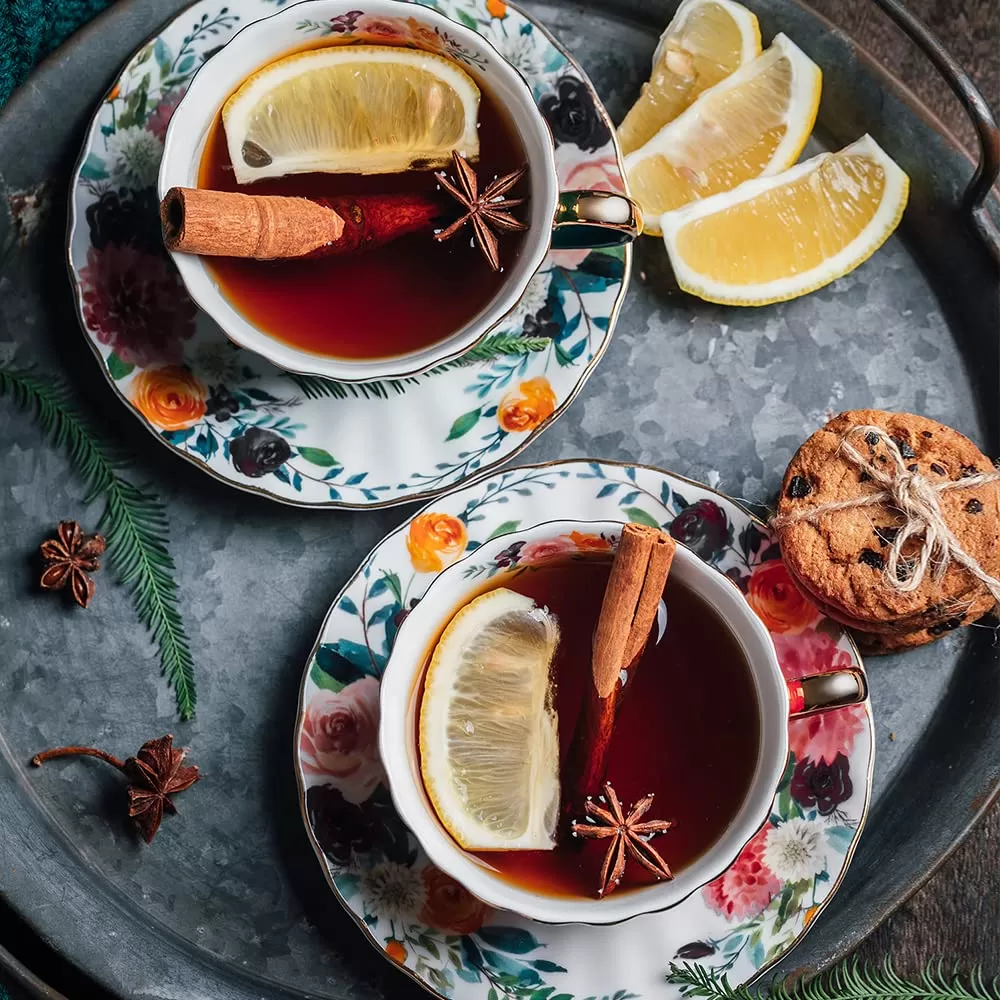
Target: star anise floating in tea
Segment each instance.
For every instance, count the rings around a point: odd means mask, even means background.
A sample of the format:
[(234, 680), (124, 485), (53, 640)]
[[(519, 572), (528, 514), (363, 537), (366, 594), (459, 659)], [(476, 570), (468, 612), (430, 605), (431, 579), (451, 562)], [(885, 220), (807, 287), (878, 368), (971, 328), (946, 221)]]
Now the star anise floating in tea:
[(86, 608), (94, 594), (95, 586), (90, 574), (100, 569), (100, 556), (105, 552), (106, 544), (104, 537), (98, 534), (84, 534), (79, 524), (74, 521), (60, 521), (57, 530), (57, 537), (44, 541), (39, 548), (46, 565), (40, 580), (41, 588), (48, 590), (61, 589), (69, 585), (74, 600), (82, 607)]
[(444, 241), (457, 234), (467, 223), (471, 223), (476, 241), (494, 272), (499, 270), (498, 233), (524, 231), (528, 225), (512, 216), (508, 210), (524, 203), (524, 199), (503, 197), (527, 174), (527, 168), (523, 167), (495, 179), (480, 192), (475, 170), (457, 151), (452, 152), (454, 181), (445, 172), (437, 172), (436, 176), (442, 187), (467, 210), (457, 221), (435, 235), (435, 240)]
[(170, 797), (187, 789), (199, 779), (200, 773), (198, 766), (183, 764), (187, 749), (173, 747), (173, 735), (168, 735), (145, 742), (135, 756), (122, 761), (105, 751), (89, 747), (73, 746), (56, 748), (38, 753), (32, 759), (32, 765), (37, 766), (56, 758), (74, 756), (93, 756), (110, 764), (127, 776), (128, 815), (134, 822), (139, 833), (146, 842), (150, 843), (158, 830), (165, 812), (176, 813), (177, 809)]
[[(660, 820), (640, 821), (652, 805), (654, 797), (651, 793), (642, 798), (626, 814), (618, 797), (610, 783), (604, 783), (604, 795), (598, 799), (588, 798), (585, 803), (586, 819), (573, 821), (571, 828), (573, 836), (587, 839), (612, 838), (601, 871), (601, 884), (597, 895), (604, 897), (614, 890), (622, 880), (628, 858), (636, 860), (661, 881), (674, 878), (667, 863), (648, 841), (653, 837), (666, 832), (673, 824)], [(601, 807), (598, 802), (604, 802), (608, 808)]]

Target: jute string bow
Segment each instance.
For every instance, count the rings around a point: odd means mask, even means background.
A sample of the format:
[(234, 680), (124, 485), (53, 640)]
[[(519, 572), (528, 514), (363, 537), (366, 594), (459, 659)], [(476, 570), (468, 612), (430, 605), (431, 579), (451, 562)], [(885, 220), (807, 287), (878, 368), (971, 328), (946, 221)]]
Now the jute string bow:
[[(885, 572), (887, 583), (899, 592), (912, 592), (920, 586), (929, 570), (934, 581), (941, 581), (953, 560), (985, 586), (1000, 607), (1000, 580), (990, 575), (966, 552), (946, 522), (939, 504), (939, 495), (952, 490), (967, 489), (1000, 481), (1000, 472), (995, 471), (940, 483), (933, 483), (918, 472), (908, 470), (899, 447), (880, 427), (869, 425), (857, 425), (845, 433), (840, 448), (841, 453), (873, 479), (883, 489), (859, 497), (798, 510), (772, 520), (772, 525), (777, 528), (802, 521), (816, 522), (824, 515), (846, 510), (883, 505), (895, 508), (905, 519), (891, 545), (886, 559)], [(886, 471), (862, 455), (849, 443), (848, 438), (858, 433), (876, 436), (887, 449), (894, 469)], [(903, 551), (908, 542), (922, 540), (914, 561), (903, 557)]]

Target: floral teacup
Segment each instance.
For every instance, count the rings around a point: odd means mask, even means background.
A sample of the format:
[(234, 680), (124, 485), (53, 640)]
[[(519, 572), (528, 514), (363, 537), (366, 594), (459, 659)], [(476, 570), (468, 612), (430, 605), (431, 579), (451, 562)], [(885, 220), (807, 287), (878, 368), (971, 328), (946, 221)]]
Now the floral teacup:
[(783, 676), (769, 631), (732, 581), (680, 544), (670, 574), (712, 607), (729, 628), (744, 653), (755, 684), (760, 720), (760, 741), (756, 771), (744, 800), (725, 832), (698, 860), (676, 873), (674, 880), (593, 900), (549, 896), (520, 888), (504, 880), (456, 844), (438, 820), (422, 782), (417, 751), (416, 729), (423, 671), (433, 645), (451, 616), (481, 590), (483, 578), (577, 551), (593, 551), (599, 539), (603, 550), (610, 551), (621, 533), (621, 522), (553, 521), (491, 539), (441, 572), (401, 626), (381, 683), (380, 753), (397, 811), (434, 863), (486, 903), (542, 922), (606, 924), (673, 907), (723, 873), (767, 821), (788, 757), (788, 718), (864, 701), (868, 691), (861, 671), (840, 671), (789, 682)]
[(367, 360), (338, 358), (306, 351), (269, 335), (245, 318), (224, 295), (200, 257), (176, 252), (172, 256), (191, 296), (234, 342), (285, 369), (353, 383), (417, 375), (463, 354), (497, 328), (516, 305), (551, 248), (596, 248), (620, 245), (634, 239), (642, 229), (639, 208), (624, 195), (598, 190), (559, 192), (552, 135), (525, 80), (482, 35), (421, 4), (388, 0), (305, 0), (247, 26), (200, 69), (174, 113), (167, 131), (158, 184), (161, 199), (171, 187), (196, 187), (202, 154), (215, 116), (230, 94), (257, 69), (301, 45), (303, 21), (327, 23), (339, 42), (360, 42), (431, 48), (463, 64), (465, 70), (488, 85), (491, 95), (504, 107), (523, 144), (528, 161), (530, 192), (526, 233), (522, 249), (498, 293), (472, 320), (440, 341), (407, 354)]

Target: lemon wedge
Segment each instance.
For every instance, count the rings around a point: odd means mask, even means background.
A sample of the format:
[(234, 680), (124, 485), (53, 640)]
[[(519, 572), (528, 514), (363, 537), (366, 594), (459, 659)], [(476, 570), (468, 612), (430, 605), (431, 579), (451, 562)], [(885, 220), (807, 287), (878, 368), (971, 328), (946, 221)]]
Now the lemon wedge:
[(302, 172), (388, 173), (446, 165), (453, 149), (475, 160), (479, 151), (477, 127), (480, 92), (472, 78), (455, 63), (431, 53), (397, 46), (330, 46), (294, 54), (267, 65), (246, 80), (224, 105), (222, 114), (230, 157), (238, 183)]
[(744, 6), (731, 0), (684, 0), (661, 37), (654, 55), (650, 80), (643, 85), (640, 96), (619, 127), (618, 134), (622, 152), (628, 154), (647, 142), (663, 126), (674, 119), (703, 92), (761, 53), (761, 38), (757, 17)]
[(419, 723), (420, 766), (425, 787), (442, 824), (463, 848), (478, 850), (547, 849), (553, 847), (559, 800), (557, 719), (552, 704), (549, 669), (560, 635), (555, 619), (527, 597), (501, 587), (476, 598), (457, 613), (438, 641), (426, 674)]
[(910, 178), (867, 134), (840, 152), (822, 154), (776, 175), (755, 180), (663, 216), (660, 221), (666, 246), (680, 287), (708, 301), (740, 305), (759, 305), (791, 299), (816, 289), (853, 270), (879, 248), (898, 225), (907, 202)]
[(731, 189), (746, 180), (783, 170), (795, 162), (810, 134), (817, 114), (821, 89), (821, 69), (787, 37), (779, 33), (764, 53), (703, 93), (681, 115), (658, 131), (648, 142), (625, 158), (625, 167), (632, 194), (642, 207), (646, 232), (659, 234), (659, 216), (697, 199)]

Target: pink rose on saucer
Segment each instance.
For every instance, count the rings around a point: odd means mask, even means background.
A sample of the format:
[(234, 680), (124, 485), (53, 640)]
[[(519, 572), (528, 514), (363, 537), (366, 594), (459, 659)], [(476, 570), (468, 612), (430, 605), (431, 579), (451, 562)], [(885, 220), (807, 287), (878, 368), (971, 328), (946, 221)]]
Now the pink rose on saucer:
[[(597, 160), (587, 160), (572, 165), (562, 166), (558, 170), (561, 190), (587, 190), (624, 192), (624, 186), (616, 158), (612, 156)], [(573, 270), (586, 258), (591, 251), (586, 249), (576, 250), (552, 250), (551, 259), (560, 266)]]
[(798, 761), (810, 759), (817, 763), (822, 761), (829, 765), (833, 764), (840, 753), (850, 757), (857, 735), (864, 729), (865, 710), (863, 706), (856, 705), (841, 708), (790, 721), (789, 728), (789, 746)]
[(323, 690), (314, 695), (305, 710), (299, 747), (305, 774), (332, 777), (346, 800), (355, 803), (364, 802), (385, 776), (378, 753), (379, 683), (375, 678), (365, 677), (348, 685), (338, 692)]
[(375, 38), (382, 42), (393, 43), (406, 43), (412, 41), (412, 34), (405, 20), (393, 17), (380, 17), (372, 15), (364, 15), (356, 21), (356, 31), (361, 34)]
[(519, 554), (519, 562), (526, 563), (532, 563), (577, 551), (574, 541), (565, 535), (550, 539), (541, 539), (525, 544)]
[(854, 665), (850, 652), (839, 647), (836, 640), (826, 632), (820, 632), (814, 629), (808, 629), (799, 634), (792, 636), (771, 633), (782, 672), (787, 680), (795, 680), (810, 675), (827, 673), (839, 670), (851, 669)]
[(781, 887), (781, 883), (763, 861), (768, 832), (772, 828), (770, 824), (755, 835), (732, 866), (722, 875), (703, 889), (704, 899), (711, 908), (728, 919), (744, 919), (756, 917), (764, 910)]
[(164, 142), (169, 122), (180, 101), (186, 92), (186, 87), (172, 91), (157, 104), (147, 119), (146, 128)]

